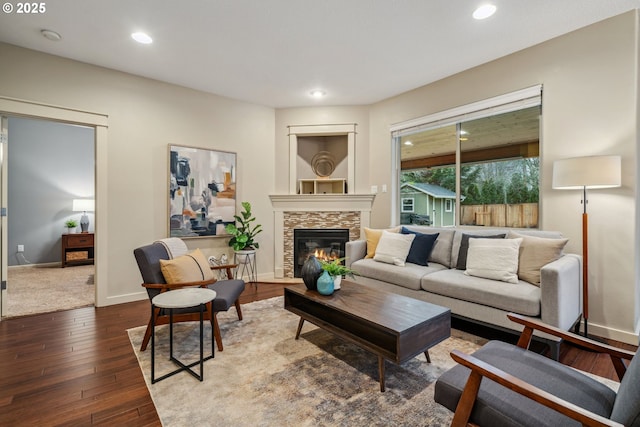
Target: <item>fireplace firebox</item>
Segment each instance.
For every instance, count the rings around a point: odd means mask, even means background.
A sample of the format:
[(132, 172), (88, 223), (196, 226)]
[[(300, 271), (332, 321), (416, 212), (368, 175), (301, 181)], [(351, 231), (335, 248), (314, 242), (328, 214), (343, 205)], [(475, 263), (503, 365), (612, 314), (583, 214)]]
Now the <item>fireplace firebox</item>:
[(349, 229), (294, 229), (294, 249), (293, 253), (294, 277), (301, 277), (301, 273), (302, 267), (309, 256), (313, 255), (320, 259), (331, 260), (345, 257), (345, 245), (349, 238)]

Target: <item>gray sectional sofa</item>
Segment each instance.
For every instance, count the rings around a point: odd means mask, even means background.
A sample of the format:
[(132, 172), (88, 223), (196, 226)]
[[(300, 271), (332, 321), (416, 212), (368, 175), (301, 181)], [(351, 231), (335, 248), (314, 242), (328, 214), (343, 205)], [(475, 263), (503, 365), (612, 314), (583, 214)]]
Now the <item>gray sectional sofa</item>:
[[(427, 234), (439, 233), (426, 266), (409, 263), (401, 266), (380, 262), (370, 258), (366, 259), (367, 249), (366, 239), (346, 243), (346, 264), (358, 272), (357, 282), (365, 285), (408, 296), (450, 308), (453, 316), (506, 330), (520, 332), (521, 328), (507, 318), (507, 313), (512, 312), (540, 319), (546, 323), (568, 331), (580, 320), (581, 310), (582, 269), (580, 256), (562, 253), (560, 258), (545, 265), (540, 270), (540, 286), (521, 280), (516, 284), (467, 275), (463, 269), (459, 269), (458, 258), (464, 234), (476, 236), (487, 236), (499, 233), (508, 234), (509, 229), (484, 228), (479, 229), (443, 228), (420, 226), (405, 226), (409, 230)], [(562, 237), (561, 233), (527, 229), (523, 230), (513, 230), (521, 235), (556, 239)], [(552, 356), (558, 357), (559, 339), (545, 334), (538, 335), (551, 346)]]

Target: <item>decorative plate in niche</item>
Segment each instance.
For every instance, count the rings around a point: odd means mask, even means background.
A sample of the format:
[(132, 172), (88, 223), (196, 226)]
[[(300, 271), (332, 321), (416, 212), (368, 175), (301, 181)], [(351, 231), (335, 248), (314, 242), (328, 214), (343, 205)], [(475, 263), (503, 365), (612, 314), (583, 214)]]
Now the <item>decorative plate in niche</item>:
[(312, 169), (317, 176), (322, 177), (328, 177), (332, 174), (335, 169), (335, 158), (330, 152), (326, 151), (320, 151), (312, 158), (311, 165)]

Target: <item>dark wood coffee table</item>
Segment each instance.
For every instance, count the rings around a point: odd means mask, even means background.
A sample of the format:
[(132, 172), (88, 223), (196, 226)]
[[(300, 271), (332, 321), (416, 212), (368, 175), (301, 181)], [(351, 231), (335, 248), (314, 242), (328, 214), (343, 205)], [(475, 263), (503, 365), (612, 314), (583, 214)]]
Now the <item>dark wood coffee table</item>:
[(380, 390), (385, 391), (385, 358), (397, 364), (403, 363), (423, 352), (430, 364), (428, 349), (450, 337), (451, 325), (450, 309), (411, 298), (377, 290), (367, 286), (343, 280), (341, 289), (328, 296), (324, 296), (315, 291), (309, 291), (304, 284), (284, 287), (284, 308), (300, 316), (295, 339), (298, 339), (305, 320), (342, 338), (349, 341), (378, 356)]

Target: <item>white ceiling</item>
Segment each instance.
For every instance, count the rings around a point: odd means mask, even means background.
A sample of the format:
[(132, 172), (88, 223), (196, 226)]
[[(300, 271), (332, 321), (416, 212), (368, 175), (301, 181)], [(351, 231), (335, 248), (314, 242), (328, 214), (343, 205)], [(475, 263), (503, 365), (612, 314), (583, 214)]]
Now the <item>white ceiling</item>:
[[(0, 13), (0, 41), (237, 99), (274, 107), (369, 104), (415, 88), (601, 20), (640, 7), (640, 0), (488, 0), (499, 7), (495, 15), (483, 21), (475, 21), (470, 15), (482, 0), (103, 0), (52, 0), (45, 2), (46, 12), (41, 14)], [(130, 33), (143, 30), (154, 38), (153, 45), (141, 45), (131, 40)], [(51, 42), (40, 35), (42, 29), (54, 30), (62, 36), (62, 41)], [(312, 99), (308, 93), (317, 87), (326, 90), (327, 96), (321, 100)]]

